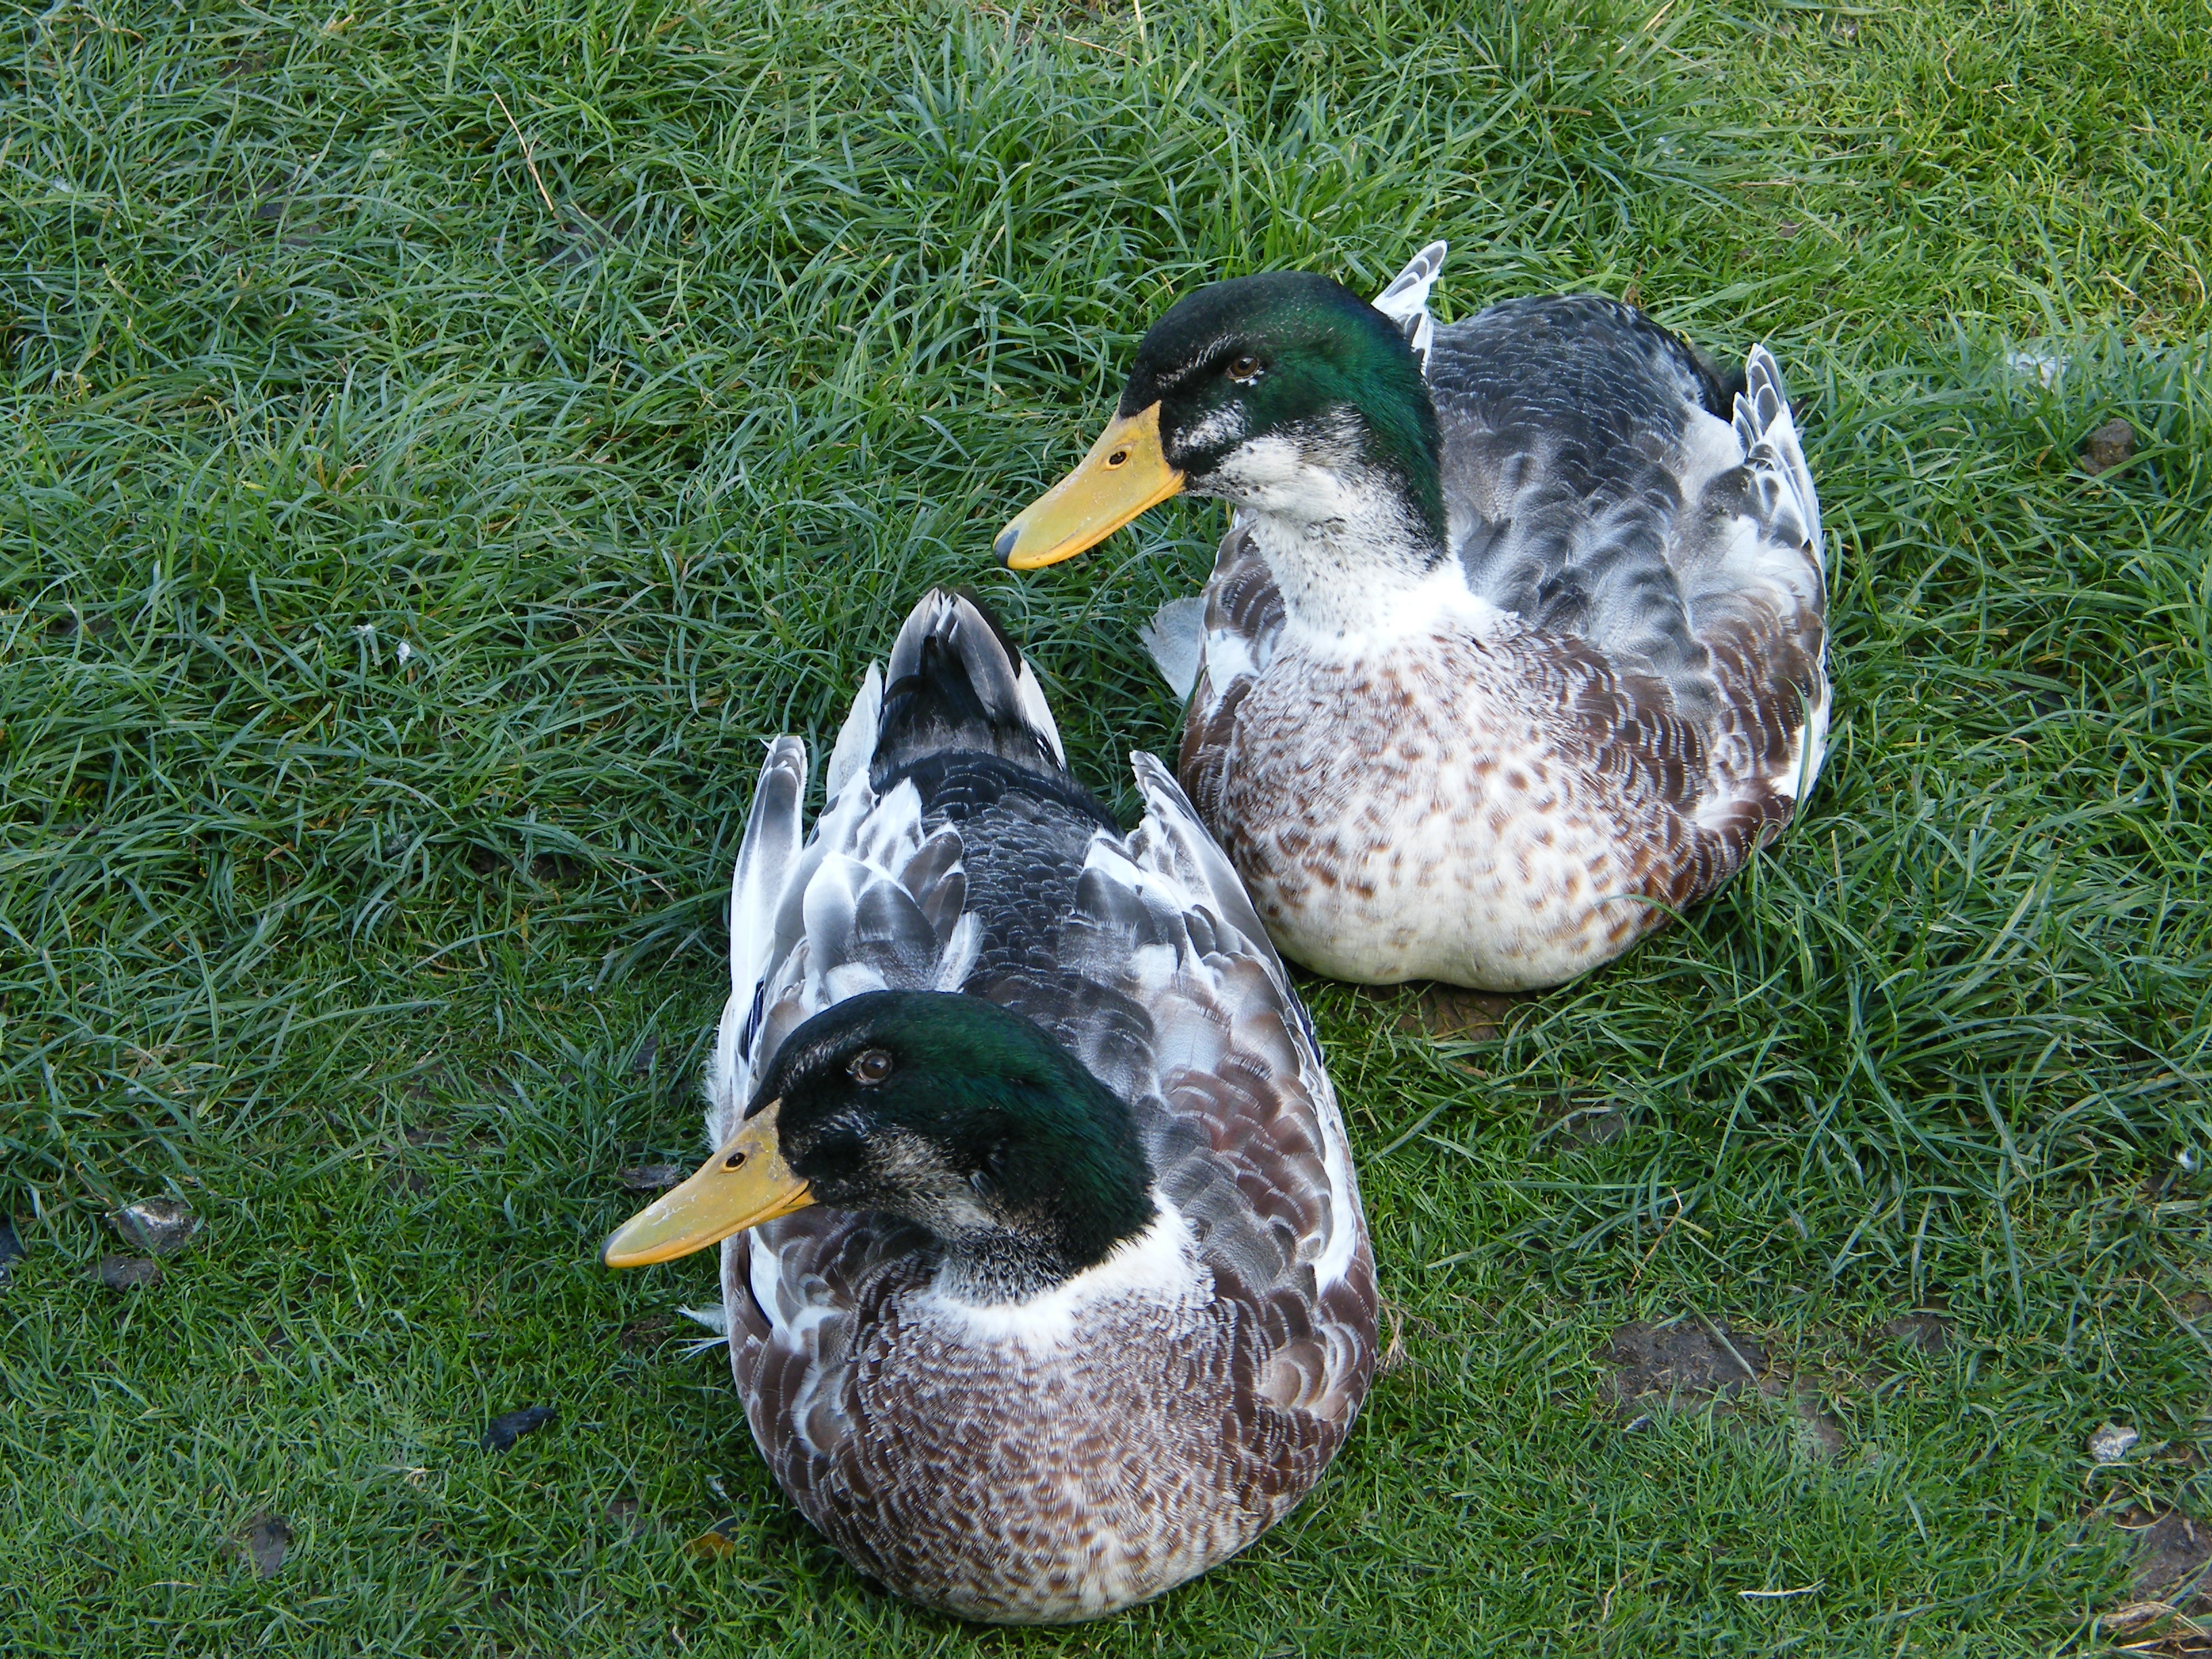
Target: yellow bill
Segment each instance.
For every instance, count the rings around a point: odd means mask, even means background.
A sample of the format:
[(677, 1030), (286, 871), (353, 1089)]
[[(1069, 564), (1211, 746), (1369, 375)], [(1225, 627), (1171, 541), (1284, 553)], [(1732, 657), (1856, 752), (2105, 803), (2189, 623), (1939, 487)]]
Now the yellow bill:
[(617, 1268), (652, 1265), (698, 1250), (743, 1231), (814, 1204), (806, 1182), (794, 1175), (782, 1158), (775, 1128), (781, 1101), (775, 1101), (743, 1123), (737, 1133), (684, 1182), (638, 1213), (608, 1239), (602, 1251), (605, 1265)]
[(1005, 566), (1019, 571), (1039, 568), (1079, 555), (1152, 506), (1181, 491), (1184, 476), (1167, 464), (1161, 447), (1158, 402), (1134, 415), (1111, 422), (1075, 470), (1009, 523), (994, 541), (994, 550)]

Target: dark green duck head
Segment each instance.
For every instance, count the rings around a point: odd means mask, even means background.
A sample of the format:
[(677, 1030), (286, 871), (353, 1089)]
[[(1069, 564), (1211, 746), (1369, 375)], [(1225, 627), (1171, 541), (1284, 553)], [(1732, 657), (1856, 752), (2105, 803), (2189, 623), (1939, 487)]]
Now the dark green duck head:
[(1395, 324), (1340, 284), (1316, 274), (1274, 273), (1217, 283), (1179, 300), (1145, 336), (1116, 416), (1077, 469), (1005, 527), (994, 545), (1001, 562), (1016, 569), (1037, 568), (1079, 554), (1154, 504), (1180, 492), (1214, 496), (1283, 522), (1285, 535), (1346, 535), (1388, 558), (1425, 568), (1442, 555), (1446, 536), (1437, 421), (1419, 361)]
[(811, 1204), (896, 1216), (933, 1235), (945, 1250), (947, 1288), (973, 1302), (1018, 1301), (1092, 1266), (1153, 1220), (1150, 1170), (1130, 1109), (1045, 1030), (983, 999), (957, 994), (886, 990), (847, 999), (801, 1024), (784, 1042), (735, 1135), (687, 1182), (631, 1219), (604, 1247), (609, 1266), (639, 1266), (671, 1259)]

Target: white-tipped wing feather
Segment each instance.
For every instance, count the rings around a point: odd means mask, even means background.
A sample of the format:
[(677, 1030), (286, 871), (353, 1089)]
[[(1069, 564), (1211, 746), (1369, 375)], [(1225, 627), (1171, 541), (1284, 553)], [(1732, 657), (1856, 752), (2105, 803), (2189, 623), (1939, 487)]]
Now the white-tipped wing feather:
[[(1791, 408), (1778, 366), (1763, 344), (1750, 350), (1746, 364), (1746, 391), (1736, 397), (1733, 422), (1747, 460), (1773, 495), (1773, 509), (1770, 514), (1778, 543), (1801, 547), (1824, 565), (1825, 553), (1817, 494), (1799, 440)], [(1784, 498), (1796, 520), (1794, 540), (1787, 515), (1781, 510)]]
[(883, 678), (878, 665), (872, 662), (834, 748), (825, 780), (826, 799), (835, 801), (850, 780), (864, 772), (876, 747), (883, 700)]
[[(1313, 1268), (1323, 1291), (1344, 1279), (1366, 1239), (1346, 1135), (1311, 1021), (1241, 881), (1175, 780), (1154, 756), (1139, 751), (1130, 760), (1147, 815), (1127, 840), (1127, 857), (1143, 884), (1157, 884), (1162, 897), (1182, 915), (1192, 960), (1174, 963), (1175, 982), (1194, 1004), (1189, 988), (1202, 983), (1210, 969), (1213, 991), (1206, 1017), (1229, 1018), (1230, 1049), (1246, 1066), (1256, 1060), (1297, 1087), (1281, 1091), (1284, 1109), (1299, 1115), (1302, 1139), (1322, 1155), (1319, 1170), (1286, 1186), (1312, 1193), (1317, 1201), (1306, 1208), (1293, 1257)], [(1247, 965), (1266, 975), (1270, 992), (1260, 994), (1249, 982)], [(1097, 868), (1111, 867), (1103, 836), (1093, 845)], [(1190, 922), (1194, 918), (1212, 925), (1211, 940), (1201, 940)], [(1170, 1000), (1164, 983), (1153, 994), (1162, 1003)]]
[(1016, 680), (1018, 704), (1030, 726), (1044, 738), (1054, 761), (1063, 767), (1066, 763), (1065, 751), (1055, 720), (1032, 667), (1025, 660), (1019, 668)]
[(1205, 602), (1202, 597), (1188, 596), (1161, 605), (1149, 623), (1139, 627), (1139, 636), (1161, 675), (1180, 700), (1188, 698), (1195, 684), (1202, 652)]
[(748, 1064), (759, 1018), (761, 981), (778, 951), (775, 924), (802, 841), (801, 812), (809, 770), (805, 743), (796, 737), (782, 737), (769, 744), (732, 874), (729, 917), (731, 994), (722, 1017), (708, 1076), (709, 1143), (720, 1144), (734, 1104), (740, 1108), (751, 1069)]

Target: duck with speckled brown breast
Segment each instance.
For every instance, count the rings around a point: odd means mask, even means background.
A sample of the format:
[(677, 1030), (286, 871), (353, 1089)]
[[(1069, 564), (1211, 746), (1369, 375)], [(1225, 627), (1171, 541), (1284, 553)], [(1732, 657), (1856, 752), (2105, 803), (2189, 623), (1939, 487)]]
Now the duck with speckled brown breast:
[(908, 617), (883, 676), (872, 667), (830, 763), (826, 805), (810, 838), (800, 835), (806, 752), (795, 737), (771, 744), (737, 864), (732, 902), (732, 990), (708, 1071), (708, 1162), (608, 1241), (609, 1264), (641, 1267), (718, 1243), (732, 1365), (756, 1441), (784, 1492), (860, 1571), (913, 1600), (974, 1620), (1033, 1624), (1091, 1618), (1151, 1598), (1244, 1548), (1300, 1502), (1345, 1440), (1374, 1370), (1376, 1304), (1372, 1259), (1345, 1134), (1310, 1024), (1237, 878), (1159, 763), (1133, 757), (1145, 819), (1126, 836), (1070, 773), (1036, 678), (983, 611), (963, 597), (933, 592)]
[(1006, 526), (994, 550), (1018, 570), (1068, 559), (1176, 492), (1221, 497), (1236, 510), (1203, 596), (1164, 606), (1147, 639), (1170, 681), (1189, 699), (1178, 770), (1190, 798), (1234, 863), (1279, 949), (1327, 975), (1373, 984), (1422, 977), (1500, 992), (1554, 986), (1606, 961), (1719, 887), (1787, 824), (1817, 776), (1828, 722), (1824, 570), (1818, 505), (1778, 368), (1761, 347), (1729, 378), (1678, 337), (1625, 304), (1592, 295), (1511, 301), (1440, 326), (1426, 307), (1444, 248), (1427, 247), (1371, 306), (1324, 276), (1284, 272), (1217, 283), (1176, 302), (1143, 339), (1116, 416), (1073, 472)]

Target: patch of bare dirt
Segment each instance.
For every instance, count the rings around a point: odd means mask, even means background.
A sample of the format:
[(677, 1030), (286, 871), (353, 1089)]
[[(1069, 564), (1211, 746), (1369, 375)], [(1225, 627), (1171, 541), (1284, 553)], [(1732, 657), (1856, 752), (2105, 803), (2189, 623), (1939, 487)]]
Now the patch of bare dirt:
[(1951, 1345), (1952, 1323), (1942, 1312), (1932, 1310), (1918, 1310), (1888, 1321), (1875, 1328), (1878, 1337), (1929, 1355), (1944, 1352)]
[(2163, 1600), (2183, 1612), (2212, 1613), (2212, 1522), (2199, 1522), (2174, 1510), (2155, 1516), (2142, 1511), (2121, 1524), (2136, 1534), (2138, 1565), (2134, 1585), (2139, 1598)]
[(94, 1273), (99, 1282), (108, 1288), (119, 1291), (155, 1287), (160, 1285), (163, 1274), (159, 1262), (150, 1258), (137, 1258), (110, 1254), (103, 1255)]
[(1613, 1385), (1617, 1402), (1624, 1410), (1654, 1395), (1662, 1401), (1731, 1399), (1747, 1391), (1758, 1393), (1768, 1364), (1765, 1347), (1749, 1335), (1692, 1315), (1659, 1323), (1634, 1322), (1616, 1328), (1602, 1357), (1615, 1368)]
[(1627, 1118), (1610, 1099), (1583, 1100), (1563, 1094), (1551, 1097), (1540, 1121), (1538, 1139), (1557, 1134), (1579, 1146), (1609, 1146), (1628, 1132)]
[(2106, 1615), (2106, 1628), (2119, 1638), (2113, 1650), (2163, 1659), (2212, 1655), (2212, 1526), (2171, 1510), (2158, 1514), (2138, 1508), (2120, 1519), (2121, 1528), (2136, 1534), (2136, 1569), (2132, 1586), (2135, 1600)]
[(286, 1517), (266, 1513), (255, 1516), (242, 1534), (225, 1545), (222, 1553), (225, 1558), (249, 1562), (256, 1577), (264, 1580), (274, 1576), (283, 1565), (295, 1534)]
[(1616, 1413), (1632, 1431), (1649, 1422), (1655, 1413), (1691, 1410), (1712, 1403), (1726, 1413), (1748, 1395), (1784, 1399), (1796, 1418), (1789, 1438), (1802, 1455), (1828, 1462), (1843, 1453), (1850, 1440), (1844, 1425), (1825, 1410), (1820, 1386), (1775, 1364), (1766, 1346), (1747, 1332), (1693, 1313), (1670, 1321), (1632, 1322), (1616, 1328), (1601, 1358), (1615, 1368), (1611, 1380)]
[(1443, 1042), (1490, 1042), (1501, 1037), (1513, 1006), (1522, 999), (1510, 995), (1483, 993), (1429, 981), (1414, 991), (1401, 994), (1395, 1025), (1399, 1033)]

